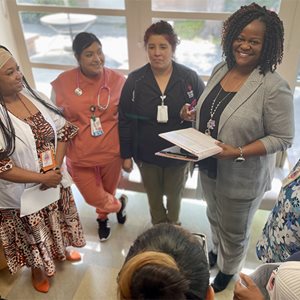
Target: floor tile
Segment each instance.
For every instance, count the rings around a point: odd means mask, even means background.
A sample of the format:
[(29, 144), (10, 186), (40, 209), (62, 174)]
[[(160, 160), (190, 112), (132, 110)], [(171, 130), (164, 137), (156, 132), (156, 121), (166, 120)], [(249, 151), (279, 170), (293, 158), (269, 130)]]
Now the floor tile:
[[(97, 232), (96, 211), (90, 206), (86, 204), (77, 189), (74, 186), (73, 190), (87, 241), (87, 245), (83, 248), (77, 249), (82, 255), (82, 261), (77, 263), (63, 262), (57, 263), (57, 271), (54, 277), (50, 279), (51, 287), (47, 294), (43, 294), (34, 290), (31, 284), (31, 273), (29, 269), (25, 268), (12, 277), (6, 269), (0, 271), (0, 295), (10, 300), (28, 299), (32, 300), (47, 299), (79, 300), (83, 299), (98, 300), (112, 300), (116, 299), (116, 277), (131, 244), (138, 235), (151, 226), (146, 194), (126, 191), (129, 199), (127, 209), (128, 217), (127, 222), (123, 225), (118, 224), (115, 214), (109, 215), (112, 233), (111, 238), (107, 241), (100, 244)], [(206, 215), (206, 207), (205, 202), (199, 200), (183, 199), (182, 204), (180, 218), (183, 227), (193, 232), (201, 232), (207, 235), (209, 244), (210, 231)], [(259, 210), (255, 216), (252, 230), (251, 241), (245, 265), (245, 272), (249, 273), (259, 264), (254, 251), (256, 241), (268, 215), (268, 212)], [(235, 280), (232, 280), (227, 289), (220, 293), (216, 294), (215, 300), (232, 299), (232, 292)], [(211, 269), (211, 279), (217, 274), (217, 269)], [(125, 192), (122, 190), (118, 190), (118, 195)]]

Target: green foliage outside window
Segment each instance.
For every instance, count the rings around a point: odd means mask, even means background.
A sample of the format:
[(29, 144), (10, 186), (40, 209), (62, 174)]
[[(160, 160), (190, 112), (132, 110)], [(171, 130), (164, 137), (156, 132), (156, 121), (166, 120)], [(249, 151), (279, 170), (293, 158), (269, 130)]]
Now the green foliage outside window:
[(262, 6), (266, 6), (269, 9), (276, 10), (274, 11), (279, 11), (280, 2), (282, 1), (278, 0), (235, 0), (225, 0), (224, 7), (224, 11), (229, 11), (233, 12), (237, 10), (240, 6), (244, 5), (248, 5), (254, 2)]
[(197, 21), (195, 20), (194, 22), (193, 20), (189, 21), (183, 21), (177, 20), (179, 21), (174, 21), (174, 27), (175, 31), (180, 38), (183, 39), (192, 39), (199, 36), (200, 33), (204, 26), (204, 22), (203, 20)]

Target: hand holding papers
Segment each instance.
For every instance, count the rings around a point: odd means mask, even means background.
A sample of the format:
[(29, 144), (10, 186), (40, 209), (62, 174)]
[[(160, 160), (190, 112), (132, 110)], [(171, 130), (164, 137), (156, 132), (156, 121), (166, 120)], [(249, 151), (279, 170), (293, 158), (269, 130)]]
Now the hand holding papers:
[[(154, 154), (161, 156), (183, 160), (193, 161), (197, 161), (214, 155), (222, 151), (222, 148), (216, 145), (217, 140), (216, 140), (211, 137), (204, 134), (193, 128), (187, 128), (189, 129), (184, 129), (172, 131), (160, 134), (158, 135), (161, 137), (176, 145), (178, 147), (171, 147), (160, 151)], [(181, 148), (185, 150), (189, 153), (188, 154), (179, 150)]]

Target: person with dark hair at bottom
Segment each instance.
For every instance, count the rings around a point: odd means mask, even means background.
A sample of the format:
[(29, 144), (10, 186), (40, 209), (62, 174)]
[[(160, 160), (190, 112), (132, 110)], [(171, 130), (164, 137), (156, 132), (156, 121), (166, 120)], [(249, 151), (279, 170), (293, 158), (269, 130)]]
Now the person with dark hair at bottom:
[(106, 241), (111, 235), (110, 225), (108, 217), (110, 213), (116, 213), (119, 224), (124, 224), (126, 220), (126, 211), (127, 195), (122, 195), (118, 200), (115, 196), (121, 174), (122, 160), (120, 156), (118, 125), (118, 109), (120, 93), (125, 81), (124, 76), (111, 69), (104, 67), (105, 59), (100, 40), (93, 33), (82, 32), (77, 34), (73, 42), (72, 48), (79, 65), (78, 67), (61, 73), (51, 84), (53, 88), (51, 97), (54, 103), (63, 110), (65, 118), (79, 127), (78, 135), (68, 146), (66, 157), (68, 169), (76, 185), (86, 202), (96, 208), (99, 238), (101, 242)]
[[(175, 224), (180, 224), (179, 218), (182, 194), (187, 180), (189, 164), (184, 161), (160, 157), (154, 154), (165, 148), (173, 146), (158, 135), (164, 132), (192, 127), (191, 122), (182, 121), (179, 114), (184, 103), (195, 103), (203, 91), (204, 84), (195, 71), (175, 62), (173, 58), (179, 40), (173, 28), (168, 22), (161, 20), (148, 27), (144, 35), (144, 45), (148, 55), (149, 63), (129, 74), (121, 94), (119, 110), (119, 120), (121, 155), (123, 159), (123, 169), (129, 173), (133, 167), (133, 160), (137, 163), (148, 198), (152, 224), (167, 222)], [(163, 203), (166, 196), (166, 205)]]
[(194, 235), (179, 226), (165, 223), (156, 225), (143, 233), (136, 239), (131, 247), (118, 276), (118, 296), (120, 300), (138, 299), (142, 300), (147, 299), (165, 300), (169, 299), (178, 300), (188, 299), (203, 300), (210, 300), (214, 299), (214, 294), (213, 290), (209, 284), (209, 270), (206, 253), (203, 243)]
[(275, 71), (278, 64), (282, 62), (284, 33), (283, 25), (277, 14), (255, 3), (241, 7), (224, 22), (222, 34), (222, 44), (225, 60), (215, 67), (205, 89), (196, 106), (196, 112), (189, 110), (189, 103), (182, 108), (182, 118), (191, 119), (196, 116), (196, 127), (202, 132), (220, 141), (218, 144), (223, 151), (211, 158), (206, 159), (199, 162), (199, 187), (207, 204), (207, 215), (211, 226), (213, 247), (209, 255), (211, 267), (217, 263), (219, 271), (212, 285), (216, 293), (224, 290), (233, 276), (242, 269), (249, 243), (250, 229), (253, 217), (261, 202), (265, 192), (270, 189), (274, 173), (276, 153), (287, 149), (292, 144), (294, 133), (293, 95), (286, 81)]
[[(80, 253), (67, 249), (68, 246), (83, 247), (85, 243), (83, 232), (76, 206), (71, 190), (72, 182), (63, 161), (67, 144), (77, 133), (78, 128), (64, 119), (59, 111), (46, 96), (33, 90), (28, 84), (12, 54), (4, 47), (0, 45), (0, 244), (6, 260), (9, 271), (14, 274), (24, 266), (31, 268), (33, 287), (40, 292), (47, 293), (50, 287), (50, 277), (56, 273), (55, 260), (81, 261)], [(47, 200), (52, 203), (37, 211), (21, 217), (21, 199), (25, 192), (28, 198), (36, 198), (40, 201)], [(45, 191), (56, 187), (58, 195), (51, 199), (45, 199)], [(35, 186), (39, 188), (36, 192), (32, 192)]]

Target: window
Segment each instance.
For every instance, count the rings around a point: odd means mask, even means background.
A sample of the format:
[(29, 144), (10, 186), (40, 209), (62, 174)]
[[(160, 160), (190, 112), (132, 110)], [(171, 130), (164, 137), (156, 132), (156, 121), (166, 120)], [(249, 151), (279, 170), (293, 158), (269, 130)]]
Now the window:
[(111, 16), (99, 16), (87, 14), (60, 13), (48, 14), (44, 13), (22, 12), (21, 15), (23, 30), (30, 62), (35, 63), (44, 63), (58, 65), (77, 65), (72, 50), (72, 42), (77, 33), (84, 31), (88, 31), (94, 33), (100, 40), (103, 46), (103, 50), (106, 55), (106, 65), (111, 68), (118, 69), (128, 69), (127, 33), (126, 30), (125, 17)]
[(291, 162), (292, 165), (296, 163), (300, 158), (299, 156), (300, 152), (300, 138), (299, 134), (300, 130), (300, 86), (296, 87), (294, 94), (294, 107), (295, 127), (295, 136), (294, 141), (292, 146), (289, 150), (288, 152), (291, 159), (290, 158)]
[(51, 94), (51, 87), (50, 82), (51, 82), (58, 77), (57, 76), (62, 72), (62, 70), (50, 69), (38, 68), (34, 68), (32, 69), (33, 73), (33, 76), (35, 81), (36, 87), (37, 90), (42, 92), (50, 98)]
[[(152, 0), (152, 11), (160, 11), (193, 12), (233, 12), (240, 8), (241, 5), (248, 5), (255, 1), (251, 0), (216, 0), (212, 1), (202, 0), (165, 0), (163, 1), (159, 0)], [(279, 11), (280, 4), (281, 0), (256, 0), (255, 2), (261, 5), (264, 5), (273, 10), (277, 12)]]
[(51, 6), (55, 5), (57, 6), (74, 7), (84, 8), (86, 7), (95, 8), (116, 9), (125, 9), (125, 7), (124, 0), (17, 0), (18, 5), (19, 4), (26, 4), (47, 5)]
[[(141, 66), (147, 62), (146, 54), (143, 48), (143, 40), (144, 30), (153, 22), (160, 19), (165, 19), (172, 23), (181, 41), (177, 48), (175, 55), (177, 61), (194, 69), (207, 81), (214, 65), (220, 61), (222, 53), (220, 44), (222, 22), (233, 12), (243, 5), (252, 3), (254, 0), (216, 0), (212, 1), (204, 0), (7, 0), (6, 3), (11, 20), (15, 21), (12, 25), (13, 31), (21, 50), (19, 54), (28, 80), (35, 83), (37, 88), (49, 95), (50, 91), (50, 83), (60, 72), (77, 64), (71, 49), (72, 40), (75, 34), (82, 30), (90, 31), (98, 36), (103, 45), (107, 66), (116, 69), (125, 74)], [(257, 4), (264, 5), (277, 12), (286, 10), (285, 22), (288, 22), (292, 10), (298, 10), (297, 5), (288, 0), (256, 0)], [(300, 92), (296, 89), (295, 96), (296, 135), (299, 130), (298, 109), (300, 97)], [(288, 44), (290, 35), (296, 27), (291, 28), (287, 25), (286, 40)], [(290, 151), (299, 152), (299, 148), (296, 137), (294, 145)], [(286, 47), (285, 56), (294, 57), (293, 51)], [(62, 16), (65, 23), (60, 25), (54, 22)], [(300, 70), (298, 76), (298, 85), (300, 85)], [(18, 15), (21, 19), (18, 24)]]
[[(221, 61), (222, 52), (221, 45), (221, 33), (222, 23), (221, 21), (207, 20), (187, 20), (175, 19), (171, 21), (168, 20), (172, 25), (180, 40), (180, 44), (177, 46), (175, 55), (176, 61), (193, 69), (199, 74), (209, 76), (217, 62)], [(154, 19), (153, 22), (159, 21), (158, 19)]]

